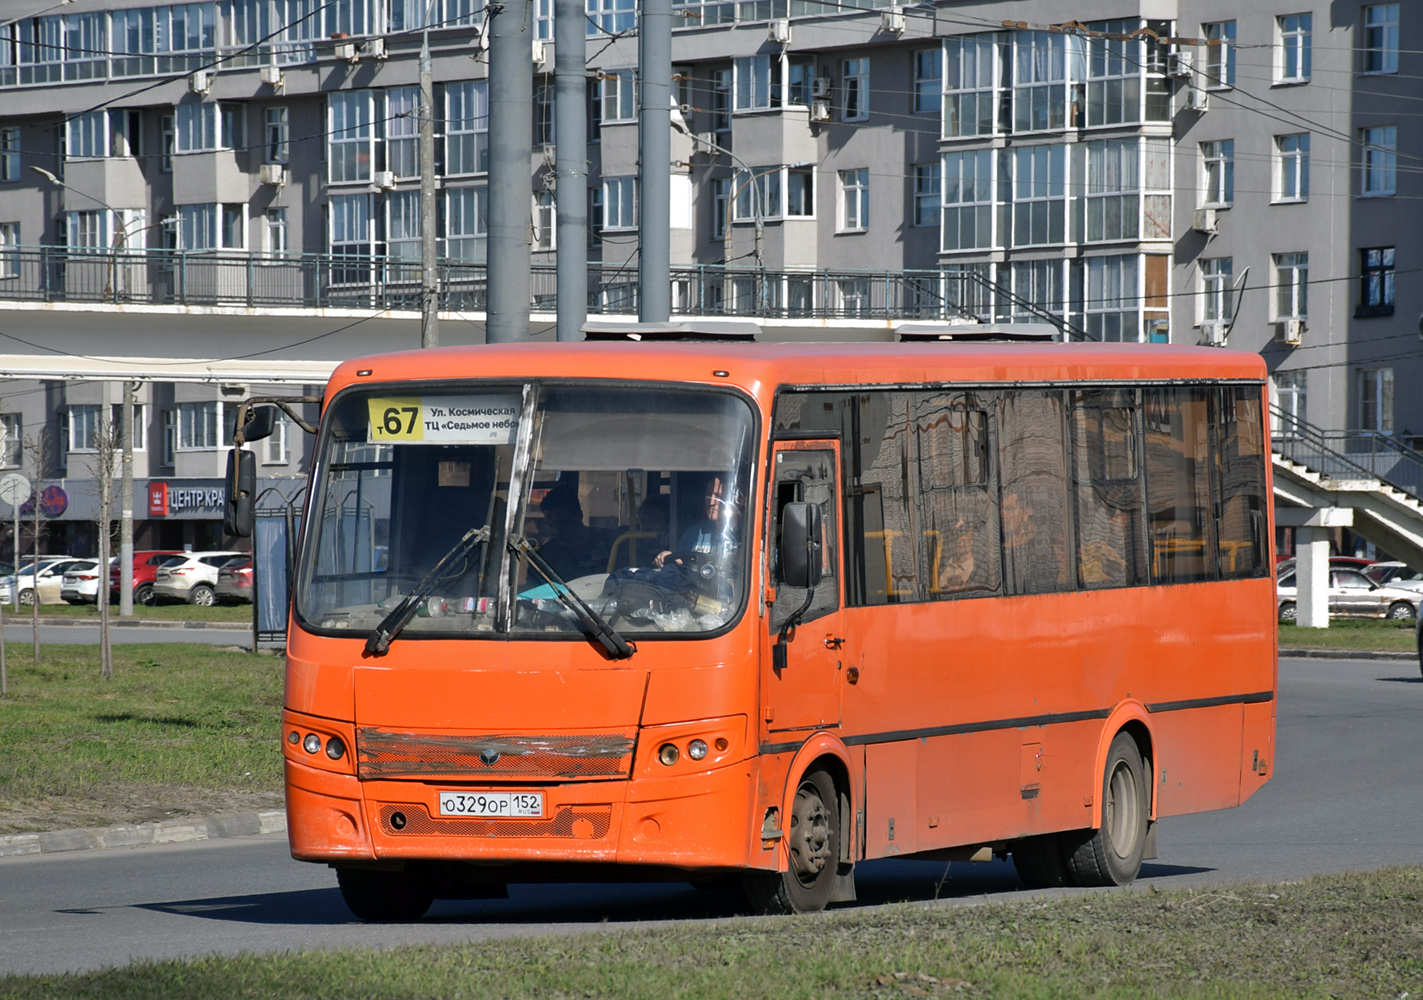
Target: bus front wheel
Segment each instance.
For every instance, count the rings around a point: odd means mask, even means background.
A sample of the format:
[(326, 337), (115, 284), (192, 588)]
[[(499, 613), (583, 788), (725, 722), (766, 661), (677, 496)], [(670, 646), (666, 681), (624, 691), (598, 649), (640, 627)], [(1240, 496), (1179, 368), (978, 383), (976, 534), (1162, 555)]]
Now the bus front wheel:
[(830, 900), (839, 868), (839, 820), (838, 797), (833, 780), (827, 772), (817, 769), (803, 775), (797, 789), (786, 833), (789, 862), (787, 871), (781, 873), (758, 871), (744, 873), (742, 881), (744, 893), (752, 909), (760, 913), (802, 913), (823, 910)]
[(393, 871), (353, 868), (337, 868), (338, 883), (342, 897), (351, 912), (362, 921), (376, 923), (402, 923), (416, 920), (423, 916), (433, 902), (434, 895), (428, 881), (421, 873), (409, 870)]
[(1149, 795), (1144, 762), (1135, 740), (1129, 733), (1121, 732), (1116, 735), (1109, 749), (1103, 782), (1101, 827), (1085, 833), (1075, 846), (1069, 845), (1066, 861), (1074, 883), (1084, 886), (1126, 885), (1137, 878), (1145, 851), (1149, 817)]

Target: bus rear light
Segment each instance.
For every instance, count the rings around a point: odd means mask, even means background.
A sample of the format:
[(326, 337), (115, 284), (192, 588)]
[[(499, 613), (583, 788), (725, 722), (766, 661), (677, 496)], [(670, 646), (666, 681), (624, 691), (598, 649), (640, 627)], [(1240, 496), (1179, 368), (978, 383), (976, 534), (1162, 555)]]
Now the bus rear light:
[(675, 764), (679, 758), (679, 751), (677, 747), (670, 743), (662, 745), (658, 751), (658, 760), (664, 765), (669, 767)]

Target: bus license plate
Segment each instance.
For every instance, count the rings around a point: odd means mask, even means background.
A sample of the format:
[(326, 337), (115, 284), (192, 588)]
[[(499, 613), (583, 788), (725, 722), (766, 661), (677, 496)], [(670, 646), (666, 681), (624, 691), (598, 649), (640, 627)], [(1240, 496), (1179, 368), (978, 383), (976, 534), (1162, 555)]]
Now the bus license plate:
[(543, 792), (480, 792), (440, 791), (439, 796), (439, 811), (441, 816), (463, 816), (485, 818), (540, 818), (543, 814)]

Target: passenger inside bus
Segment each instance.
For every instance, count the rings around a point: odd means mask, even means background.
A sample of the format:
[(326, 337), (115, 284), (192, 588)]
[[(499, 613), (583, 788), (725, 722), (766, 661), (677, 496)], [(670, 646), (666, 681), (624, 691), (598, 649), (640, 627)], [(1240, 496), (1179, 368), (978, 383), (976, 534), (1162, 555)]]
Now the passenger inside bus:
[(561, 481), (549, 490), (540, 503), (540, 508), (549, 537), (541, 546), (540, 553), (552, 569), (566, 580), (606, 571), (611, 542), (606, 532), (585, 525), (583, 512), (576, 488), (571, 481)]

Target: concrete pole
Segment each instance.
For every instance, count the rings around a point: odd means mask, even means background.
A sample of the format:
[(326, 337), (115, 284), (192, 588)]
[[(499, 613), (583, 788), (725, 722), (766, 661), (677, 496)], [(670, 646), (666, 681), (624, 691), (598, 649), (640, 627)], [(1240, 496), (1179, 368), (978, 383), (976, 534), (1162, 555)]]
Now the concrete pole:
[[(124, 388), (120, 445), (122, 455), (121, 484), (121, 525), (119, 567), (119, 617), (133, 617), (133, 423), (135, 416), (136, 382), (125, 382)], [(107, 587), (107, 579), (103, 579), (102, 586)]]
[(1297, 627), (1327, 628), (1329, 624), (1328, 607), (1329, 563), (1329, 528), (1311, 526), (1296, 528), (1296, 579)]
[(530, 234), (532, 188), (530, 162), (532, 146), (532, 59), (531, 0), (505, 0), (501, 9), (491, 17), (489, 59), (490, 150), (487, 255), (488, 292), (486, 342), (505, 343), (527, 340), (528, 333), (531, 257)]
[(670, 317), (670, 178), (671, 144), (670, 137), (672, 0), (643, 0), (639, 29), (640, 105), (639, 123), (640, 179), (639, 319), (643, 322), (667, 322)]
[(432, 65), (428, 36), (431, 11), (427, 8), (419, 60), (420, 112), (419, 152), (422, 249), (422, 303), (421, 348), (439, 347), (439, 282), (437, 256), (437, 215), (435, 179), (434, 128), (435, 112), (433, 98)]
[(576, 341), (582, 339), (581, 330), (587, 315), (587, 131), (586, 118), (587, 84), (586, 65), (585, 0), (555, 0), (554, 15), (555, 48), (556, 244), (557, 341)]

